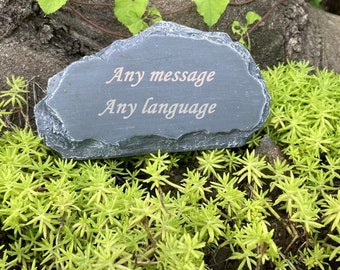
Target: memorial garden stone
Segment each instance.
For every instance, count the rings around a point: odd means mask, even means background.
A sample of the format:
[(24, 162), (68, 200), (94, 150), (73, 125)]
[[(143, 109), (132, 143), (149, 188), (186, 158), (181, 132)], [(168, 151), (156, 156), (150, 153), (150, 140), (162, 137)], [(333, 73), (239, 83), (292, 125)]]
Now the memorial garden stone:
[(231, 40), (227, 34), (218, 32), (204, 32), (169, 22), (160, 22), (141, 33), (128, 39), (117, 41), (101, 51), (71, 64), (49, 80), (46, 97), (35, 106), (35, 116), (39, 135), (44, 138), (46, 144), (66, 158), (83, 159), (109, 158), (144, 154), (155, 152), (159, 149), (164, 152), (176, 152), (217, 148), (227, 148), (243, 146), (251, 135), (263, 125), (269, 113), (269, 96), (259, 70), (248, 51), (240, 44)]

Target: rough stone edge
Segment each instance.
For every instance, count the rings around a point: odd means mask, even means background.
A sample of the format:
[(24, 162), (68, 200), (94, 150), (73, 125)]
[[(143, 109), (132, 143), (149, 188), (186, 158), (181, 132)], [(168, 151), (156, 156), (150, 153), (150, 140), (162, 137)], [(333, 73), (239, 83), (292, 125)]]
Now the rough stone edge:
[[(157, 152), (160, 147), (162, 151), (169, 152), (173, 147), (178, 152), (197, 150), (203, 150), (217, 148), (231, 148), (243, 146), (253, 133), (260, 129), (267, 119), (269, 115), (269, 105), (270, 97), (259, 69), (256, 65), (252, 57), (246, 48), (238, 42), (232, 41), (228, 34), (221, 32), (206, 32), (196, 29), (184, 26), (171, 22), (161, 21), (139, 34), (128, 39), (115, 41), (111, 45), (92, 55), (84, 57), (66, 67), (66, 68), (49, 79), (48, 83), (47, 94), (34, 108), (38, 133), (44, 140), (47, 145), (56, 151), (64, 158), (71, 158), (79, 160), (84, 159), (94, 159), (111, 158), (145, 154)], [(80, 141), (75, 141), (69, 136), (57, 114), (53, 109), (47, 106), (46, 101), (51, 98), (61, 82), (64, 74), (71, 67), (92, 58), (99, 58), (104, 61), (109, 55), (105, 53), (109, 51), (114, 52), (124, 51), (134, 47), (136, 43), (139, 43), (151, 36), (170, 36), (186, 38), (190, 38), (194, 37), (198, 40), (206, 40), (221, 45), (225, 45), (238, 52), (248, 65), (248, 69), (249, 75), (254, 77), (262, 86), (265, 103), (262, 109), (262, 117), (258, 123), (250, 131), (242, 131), (236, 130), (226, 133), (208, 133), (206, 130), (184, 134), (178, 139), (173, 139), (161, 136), (154, 135), (147, 137), (143, 136), (143, 144), (136, 144), (139, 140), (138, 136), (127, 139), (116, 144), (106, 144), (102, 142), (91, 139)], [(184, 147), (189, 140), (194, 147)], [(43, 130), (39, 127), (44, 126), (46, 127), (51, 124), (51, 128)], [(201, 143), (210, 145), (205, 147), (199, 147)], [(40, 111), (40, 116), (37, 115), (36, 111)], [(53, 141), (61, 142), (57, 145)], [(55, 139), (47, 139), (48, 136)], [(232, 143), (226, 143), (227, 140)]]

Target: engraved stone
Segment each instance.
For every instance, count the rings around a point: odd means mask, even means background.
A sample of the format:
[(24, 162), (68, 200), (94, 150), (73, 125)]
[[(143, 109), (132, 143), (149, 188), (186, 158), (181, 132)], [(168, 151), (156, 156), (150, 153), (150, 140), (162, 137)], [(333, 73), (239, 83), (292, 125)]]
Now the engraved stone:
[(39, 135), (44, 138), (46, 144), (66, 158), (87, 159), (108, 158), (137, 155), (155, 152), (159, 149), (164, 152), (176, 152), (205, 149), (238, 147), (244, 145), (249, 137), (263, 125), (269, 113), (269, 96), (259, 70), (249, 52), (239, 42), (233, 42), (227, 34), (218, 32), (204, 32), (169, 22), (160, 22), (140, 34), (125, 40), (116, 41), (101, 51), (71, 64), (49, 80), (46, 97), (35, 106), (35, 115)]

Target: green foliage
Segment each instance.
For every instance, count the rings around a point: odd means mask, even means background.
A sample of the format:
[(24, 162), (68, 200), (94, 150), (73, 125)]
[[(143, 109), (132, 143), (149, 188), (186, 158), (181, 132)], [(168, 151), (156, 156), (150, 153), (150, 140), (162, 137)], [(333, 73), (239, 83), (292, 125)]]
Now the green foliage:
[(2, 91), (0, 95), (0, 98), (3, 98), (5, 101), (3, 105), (3, 106), (7, 106), (10, 105), (13, 107), (19, 106), (17, 107), (22, 108), (25, 103), (26, 105), (26, 99), (22, 95), (28, 93), (27, 89), (27, 85), (23, 78), (24, 77), (16, 77), (12, 76), (12, 80), (11, 80), (7, 78), (7, 83), (10, 88), (9, 90)]
[(224, 157), (223, 150), (212, 150), (210, 151), (202, 152), (202, 157), (197, 157), (199, 164), (198, 170), (204, 172), (202, 173), (208, 176), (209, 178), (210, 174), (212, 174), (217, 177), (217, 173), (216, 169), (221, 169), (225, 167), (219, 163), (224, 163)]
[[(127, 27), (132, 34), (136, 34), (146, 29), (151, 25), (162, 20), (161, 14), (157, 8), (149, 5), (149, 0), (114, 0), (113, 12), (116, 17), (123, 25)], [(192, 0), (196, 5), (197, 11), (203, 18), (204, 22), (210, 27), (216, 24), (227, 7), (230, 0)], [(246, 33), (249, 26), (262, 17), (253, 12), (249, 12), (246, 16), (247, 24), (243, 26), (239, 21), (234, 21), (232, 28), (233, 32), (241, 36), (240, 42), (246, 45), (246, 43), (241, 37)], [(66, 4), (68, 0), (38, 0), (38, 4), (45, 14), (50, 14), (55, 12)], [(250, 42), (248, 36), (247, 44), (250, 48)]]
[(11, 115), (11, 112), (6, 111), (6, 109), (4, 105), (5, 101), (0, 101), (0, 132), (5, 128), (7, 127), (7, 124), (5, 120), (3, 120), (7, 117), (5, 116)]
[(25, 95), (28, 93), (27, 87), (27, 83), (25, 81), (23, 77), (18, 77), (12, 76), (12, 79), (7, 78), (6, 81), (9, 89), (4, 90), (0, 91), (0, 133), (4, 128), (9, 128), (10, 122), (9, 117), (16, 112), (21, 113), (26, 119), (27, 117), (23, 112), (24, 107), (27, 103), (27, 99)]
[(259, 21), (261, 20), (261, 16), (256, 13), (252, 11), (249, 11), (246, 15), (246, 23), (244, 24), (236, 20), (232, 23), (232, 32), (240, 37), (239, 42), (244, 45), (250, 50), (251, 48), (251, 44), (250, 40), (249, 35), (246, 36), (246, 40), (244, 40), (244, 36), (247, 34), (249, 27), (257, 21)]
[[(289, 215), (291, 220), (302, 225), (307, 233), (317, 233), (319, 229), (329, 224), (332, 231), (338, 226), (338, 200), (327, 194), (335, 189), (334, 182), (339, 180), (340, 164), (340, 159), (338, 155), (340, 147), (339, 140), (339, 125), (340, 109), (338, 105), (340, 98), (338, 86), (340, 85), (340, 76), (325, 70), (315, 70), (305, 62), (295, 63), (290, 61), (287, 65), (280, 65), (263, 73), (272, 94), (271, 115), (266, 128), (268, 133), (277, 143), (283, 147), (283, 151), (288, 157), (293, 165), (293, 170), (287, 175), (281, 175), (272, 185), (272, 190), (279, 189), (282, 193), (274, 203), (282, 206)], [(322, 216), (324, 223), (320, 223)]]
[[(115, 0), (114, 3), (113, 12), (116, 17), (121, 23), (127, 27), (132, 34), (136, 34), (145, 29), (150, 25), (162, 20), (161, 14), (156, 7), (149, 7), (149, 0)], [(53, 13), (57, 11), (67, 3), (67, 0), (38, 0), (38, 4), (45, 14), (49, 14)]]
[(118, 20), (122, 23), (129, 28), (130, 32), (134, 33), (138, 33), (139, 32), (147, 27), (147, 25), (141, 18), (145, 12), (148, 4), (148, 0), (116, 0), (115, 2), (114, 13)]
[(310, 3), (314, 6), (318, 8), (322, 9), (322, 0), (309, 0)]
[(67, 0), (38, 0), (38, 4), (45, 14), (50, 14), (55, 12), (60, 9), (60, 8), (66, 4)]
[(235, 175), (239, 177), (239, 181), (240, 183), (243, 179), (247, 179), (248, 184), (252, 184), (253, 181), (256, 187), (262, 187), (262, 183), (261, 179), (263, 179), (265, 175), (262, 172), (266, 167), (265, 157), (259, 158), (259, 156), (255, 155), (255, 150), (250, 153), (247, 149), (244, 157), (240, 158), (239, 159), (240, 164), (244, 164), (243, 168), (236, 172)]
[(129, 29), (131, 33), (136, 34), (145, 29), (149, 27), (147, 21), (153, 24), (154, 23), (161, 20), (161, 15), (158, 10), (154, 7), (148, 8), (149, 0), (115, 0), (114, 13), (118, 20), (123, 24)]
[(337, 258), (336, 261), (340, 261), (340, 237), (338, 236), (333, 235), (329, 234), (327, 235), (335, 242), (337, 246), (335, 248), (333, 245), (332, 250), (333, 248), (332, 252), (329, 257), (330, 260), (334, 260), (334, 258)]
[[(281, 145), (285, 145), (284, 152), (294, 163), (301, 172), (315, 171), (318, 166), (326, 170), (326, 177), (324, 185), (331, 181), (336, 177), (340, 177), (336, 169), (340, 160), (338, 153), (340, 146), (339, 134), (340, 130), (339, 122), (340, 112), (340, 108), (338, 105), (340, 97), (339, 89), (340, 81), (340, 76), (331, 72), (324, 70), (315, 70), (306, 62), (301, 62), (297, 63), (289, 62), (288, 65), (280, 65), (274, 69), (270, 69), (263, 73), (269, 89), (275, 89), (275, 91), (271, 91), (272, 98), (271, 115), (266, 129), (268, 134), (277, 142)], [(311, 179), (317, 176), (315, 174), (306, 173), (303, 175)], [(318, 178), (322, 176), (320, 171)]]
[[(263, 130), (252, 137), (247, 147), (239, 149), (222, 149), (175, 154), (161, 153), (129, 158), (97, 161), (75, 161), (62, 159), (49, 150), (31, 130), (4, 127), (0, 140), (0, 269), (206, 269), (215, 264), (214, 258), (217, 252), (223, 253), (227, 269), (337, 269), (340, 265), (340, 194), (338, 190), (340, 178), (340, 157), (339, 96), (340, 75), (323, 70), (314, 70), (305, 63), (289, 63), (263, 72), (272, 97), (271, 114)], [(286, 156), (269, 162), (263, 157), (259, 157), (254, 149), (265, 131), (274, 141)], [(3, 109), (10, 111), (14, 94), (5, 94), (2, 98)], [(9, 81), (11, 89), (25, 89), (21, 83), (13, 83), (16, 79)]]
[(229, 4), (229, 0), (192, 0), (196, 3), (198, 13), (202, 16), (203, 16), (204, 22), (210, 27), (217, 23), (220, 17), (226, 9), (227, 5)]
[(326, 194), (324, 194), (324, 200), (322, 204), (323, 208), (324, 216), (324, 224), (326, 225), (332, 223), (331, 230), (332, 231), (336, 229), (340, 234), (340, 192), (338, 189), (337, 196), (333, 196)]

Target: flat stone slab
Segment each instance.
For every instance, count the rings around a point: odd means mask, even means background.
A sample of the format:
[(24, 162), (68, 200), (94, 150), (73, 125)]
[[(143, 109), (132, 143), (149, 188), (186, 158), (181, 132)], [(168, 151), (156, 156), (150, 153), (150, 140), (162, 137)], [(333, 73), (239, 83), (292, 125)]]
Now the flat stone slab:
[(39, 135), (44, 138), (46, 144), (66, 158), (83, 159), (109, 158), (138, 155), (155, 152), (159, 149), (164, 152), (176, 152), (205, 149), (238, 147), (244, 145), (249, 137), (263, 125), (269, 113), (269, 104), (270, 98), (259, 70), (249, 52), (239, 42), (233, 42), (227, 34), (218, 32), (204, 32), (169, 22), (160, 22), (140, 34), (125, 40), (116, 41), (101, 51), (71, 64), (49, 80), (46, 97), (35, 106), (35, 115)]

